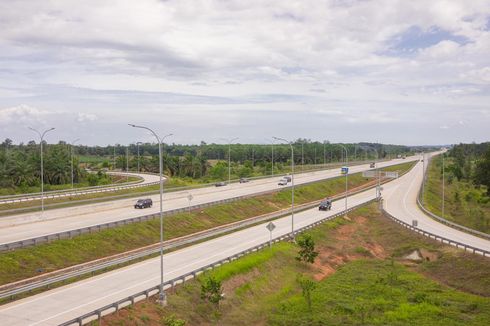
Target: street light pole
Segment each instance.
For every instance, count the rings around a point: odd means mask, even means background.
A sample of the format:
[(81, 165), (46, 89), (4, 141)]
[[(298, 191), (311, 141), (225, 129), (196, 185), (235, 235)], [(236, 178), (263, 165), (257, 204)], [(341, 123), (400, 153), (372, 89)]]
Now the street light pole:
[(444, 218), (445, 208), (445, 169), (444, 158), (445, 154), (443, 151), (442, 156), (442, 218)]
[(282, 141), (290, 145), (291, 153), (291, 183), (292, 181), (291, 190), (291, 235), (293, 242), (295, 242), (294, 225), (294, 149), (293, 144), (292, 142), (282, 138), (276, 137), (272, 137), (277, 140)]
[[(348, 198), (348, 172), (347, 170), (345, 177), (345, 212), (344, 216), (348, 217), (347, 216)], [(337, 144), (340, 146), (345, 150), (345, 160), (346, 168), (348, 165), (348, 153), (346, 147), (341, 144)]]
[(362, 149), (366, 150), (366, 154), (368, 149), (373, 150), (376, 152), (376, 159), (375, 164), (378, 180), (376, 191), (376, 197), (378, 200), (381, 196), (380, 185), (380, 178), (381, 172), (379, 168), (379, 153), (376, 148), (368, 147), (359, 147)]
[(274, 173), (274, 139), (271, 140), (273, 141), (271, 141), (267, 139), (266, 140), (271, 143), (271, 164), (272, 162), (271, 174), (273, 177)]
[(140, 170), (140, 158), (139, 145), (143, 143), (139, 142), (137, 142), (137, 171), (139, 174)]
[(324, 149), (324, 169), (326, 166), (326, 141), (324, 141), (323, 143), (324, 147), (323, 145)]
[(40, 163), (41, 171), (41, 204), (42, 212), (44, 212), (44, 185), (43, 166), (43, 145), (44, 137), (46, 133), (55, 129), (56, 128), (51, 128), (46, 130), (42, 133), (41, 133), (37, 130), (33, 128), (29, 127), (30, 130), (32, 130), (38, 134), (40, 138), (40, 153), (41, 165)]
[(231, 151), (231, 143), (234, 141), (238, 140), (238, 137), (236, 138), (229, 139), (223, 138), (220, 139), (227, 141), (229, 146), (228, 155), (228, 185), (231, 181), (231, 155), (230, 157)]
[(73, 141), (72, 140), (71, 147), (71, 187), (73, 190), (74, 186), (74, 175), (73, 158), (73, 148), (75, 143), (81, 139), (77, 139)]
[(155, 137), (157, 139), (159, 152), (159, 164), (160, 186), (160, 278), (159, 299), (159, 303), (163, 306), (165, 306), (167, 302), (165, 293), (163, 287), (164, 282), (163, 275), (163, 171), (162, 164), (163, 166), (162, 157), (162, 146), (164, 139), (174, 134), (168, 134), (160, 138), (153, 130), (149, 128), (144, 126), (140, 126), (132, 124), (129, 124), (129, 126), (137, 128), (145, 129), (151, 132)]
[(126, 150), (126, 167), (127, 183), (129, 180), (129, 148), (127, 145)]

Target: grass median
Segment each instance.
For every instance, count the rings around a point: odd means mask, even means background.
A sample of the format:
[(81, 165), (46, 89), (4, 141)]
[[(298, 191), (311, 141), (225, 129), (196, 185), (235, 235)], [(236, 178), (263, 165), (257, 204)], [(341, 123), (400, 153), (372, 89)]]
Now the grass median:
[[(168, 293), (168, 306), (163, 308), (151, 298), (103, 318), (100, 325), (303, 325), (482, 325), (490, 324), (490, 260), (476, 255), (467, 254), (457, 249), (420, 236), (405, 229), (382, 215), (375, 204), (351, 212), (349, 221), (339, 218), (325, 223), (309, 231), (319, 255), (313, 264), (306, 264), (296, 260), (298, 249), (295, 244), (284, 242), (273, 245), (272, 250), (266, 249), (249, 255), (205, 273)], [(210, 277), (221, 281), (224, 298), (217, 307), (201, 298), (201, 284)], [(307, 303), (298, 280), (307, 278), (315, 284), (311, 292), (311, 308)], [(422, 253), (423, 257), (420, 261), (407, 260), (405, 256), (416, 250)], [(472, 268), (452, 268), (465, 262)]]
[[(86, 234), (70, 239), (60, 240), (49, 243), (8, 252), (0, 253), (0, 284), (5, 284), (86, 262), (150, 245), (159, 242), (159, 220), (151, 220), (100, 231), (92, 234)], [(170, 239), (256, 216), (277, 211), (290, 206), (291, 202), (290, 189), (285, 189), (278, 192), (253, 197), (225, 204), (213, 206), (204, 209), (167, 216), (164, 221), (165, 239)], [(295, 191), (295, 203), (300, 204), (317, 200), (343, 192), (345, 185), (344, 178), (336, 178), (297, 187)], [(371, 181), (359, 173), (349, 176), (349, 188), (359, 187)], [(403, 172), (409, 170), (415, 163), (406, 163), (390, 167), (385, 170)]]

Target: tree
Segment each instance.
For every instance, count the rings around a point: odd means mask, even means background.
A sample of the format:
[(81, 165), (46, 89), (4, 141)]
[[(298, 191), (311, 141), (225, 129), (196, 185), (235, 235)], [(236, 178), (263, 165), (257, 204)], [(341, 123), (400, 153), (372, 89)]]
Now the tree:
[(303, 261), (309, 263), (313, 263), (315, 259), (318, 255), (318, 252), (315, 251), (315, 244), (313, 239), (310, 234), (305, 234), (300, 237), (299, 237), (297, 242), (300, 248), (300, 251), (298, 252), (298, 256), (295, 258), (299, 261)]
[(221, 281), (211, 276), (206, 279), (202, 285), (201, 283), (201, 299), (203, 299), (213, 304), (217, 307), (219, 307), (219, 302), (223, 299), (222, 290), (222, 285)]
[(487, 188), (487, 195), (490, 195), (490, 148), (488, 148), (483, 158), (477, 162), (475, 172), (474, 179), (474, 183), (478, 185), (485, 185)]
[(297, 280), (300, 285), (302, 289), (302, 294), (306, 301), (308, 306), (309, 310), (311, 310), (311, 292), (315, 289), (317, 284), (312, 280), (308, 278), (303, 276), (298, 276)]

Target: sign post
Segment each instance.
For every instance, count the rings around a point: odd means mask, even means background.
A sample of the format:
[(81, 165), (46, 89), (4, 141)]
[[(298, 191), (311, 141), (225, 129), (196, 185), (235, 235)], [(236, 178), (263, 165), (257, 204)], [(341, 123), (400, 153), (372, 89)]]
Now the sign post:
[(190, 210), (191, 202), (193, 198), (192, 194), (189, 193), (187, 197), (188, 201), (188, 211), (190, 215)]
[(270, 222), (269, 222), (266, 227), (269, 231), (270, 233), (270, 237), (269, 246), (271, 249), (272, 241), (272, 232), (275, 228), (276, 227), (274, 223)]

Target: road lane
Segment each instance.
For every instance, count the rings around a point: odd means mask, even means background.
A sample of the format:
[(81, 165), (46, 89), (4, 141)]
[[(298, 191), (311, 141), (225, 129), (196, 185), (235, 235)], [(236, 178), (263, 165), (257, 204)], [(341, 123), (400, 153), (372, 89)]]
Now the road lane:
[[(85, 280), (5, 305), (0, 307), (0, 321), (9, 325), (55, 325), (126, 297), (133, 294), (159, 284), (159, 258), (157, 257)], [(164, 256), (165, 267), (165, 279), (171, 279), (234, 254), (268, 241), (270, 232), (265, 228), (266, 222), (259, 225), (173, 252)], [(295, 214), (295, 228), (299, 228), (313, 223), (327, 216), (331, 216), (343, 210), (345, 204), (341, 200), (334, 203), (332, 210), (327, 212), (320, 211), (316, 208), (301, 212)], [(276, 228), (273, 232), (273, 238), (287, 234), (291, 231), (291, 220), (288, 216), (275, 221)], [(349, 197), (349, 207), (365, 202), (375, 197), (375, 192), (371, 190)]]
[[(159, 212), (158, 195), (150, 196), (153, 200), (154, 204), (152, 208), (143, 210), (133, 209), (135, 199), (125, 199), (102, 203), (45, 211), (42, 216), (38, 213), (24, 214), (0, 218), (0, 244), (8, 243), (86, 227)], [(273, 190), (283, 189), (285, 187), (277, 185), (279, 177), (256, 180), (243, 184), (235, 183), (222, 187), (210, 187), (166, 193), (164, 197), (164, 211), (188, 207), (188, 194), (193, 196), (192, 205), (196, 205), (221, 200), (256, 194)], [(299, 185), (314, 181), (336, 177), (340, 175), (340, 169), (328, 170), (304, 173), (295, 175), (295, 184)], [(380, 168), (419, 159), (418, 157), (399, 159), (379, 163)], [(350, 167), (350, 173), (362, 172), (369, 169), (369, 164)]]

